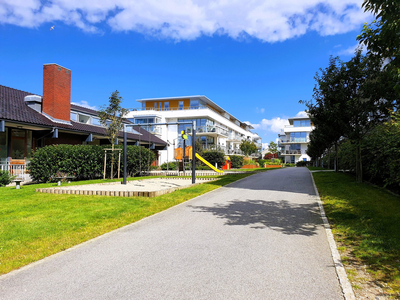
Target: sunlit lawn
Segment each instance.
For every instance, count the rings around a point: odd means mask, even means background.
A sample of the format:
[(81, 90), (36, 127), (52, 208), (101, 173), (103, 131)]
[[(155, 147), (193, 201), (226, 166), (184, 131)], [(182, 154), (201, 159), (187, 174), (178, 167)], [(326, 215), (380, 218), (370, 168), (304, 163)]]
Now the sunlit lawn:
[[(362, 265), (367, 265), (368, 270), (376, 280), (386, 283), (393, 291), (396, 296), (400, 296), (400, 197), (392, 194), (383, 189), (366, 184), (356, 183), (353, 176), (347, 174), (330, 172), (317, 172), (313, 175), (334, 234), (342, 249), (350, 250), (352, 258)], [(352, 263), (344, 257), (344, 264)]]
[[(34, 188), (45, 187), (55, 187), (56, 183), (22, 186), (19, 191), (13, 187), (6, 187), (0, 188), (0, 275), (25, 265), (105, 233), (161, 211), (192, 198), (210, 191), (242, 178), (252, 175), (252, 173), (241, 174), (225, 175), (216, 181), (202, 184), (153, 198), (137, 197), (116, 197), (36, 193)], [(69, 185), (105, 182), (102, 180), (93, 180), (95, 181), (74, 182)]]

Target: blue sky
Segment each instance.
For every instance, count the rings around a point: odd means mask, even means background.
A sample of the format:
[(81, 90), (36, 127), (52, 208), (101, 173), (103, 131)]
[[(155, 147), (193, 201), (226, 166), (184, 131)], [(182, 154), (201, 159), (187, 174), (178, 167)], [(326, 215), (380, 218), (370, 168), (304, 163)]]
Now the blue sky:
[(139, 106), (135, 99), (195, 95), (205, 95), (240, 120), (252, 123), (265, 144), (276, 140), (279, 129), (288, 120), (306, 108), (297, 101), (311, 99), (315, 82), (313, 77), (318, 70), (327, 66), (330, 55), (339, 56), (344, 60), (350, 59), (357, 45), (356, 36), (360, 33), (363, 23), (371, 21), (371, 16), (361, 10), (362, 0), (308, 0), (254, 1), (154, 0), (50, 0), (1, 0), (0, 8), (0, 84), (40, 95), (42, 94), (42, 71), (44, 63), (56, 63), (72, 71), (71, 102), (99, 108), (107, 103), (111, 92), (118, 90), (123, 98), (124, 107), (133, 108)]

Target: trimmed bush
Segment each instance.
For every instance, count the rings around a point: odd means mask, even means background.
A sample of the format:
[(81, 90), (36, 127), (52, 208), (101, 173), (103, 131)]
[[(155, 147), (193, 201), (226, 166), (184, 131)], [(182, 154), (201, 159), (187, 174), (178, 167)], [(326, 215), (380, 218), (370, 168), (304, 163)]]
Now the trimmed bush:
[(229, 156), (231, 160), (231, 168), (241, 168), (243, 166), (244, 162), (244, 160), (242, 156), (232, 155)]
[[(59, 172), (74, 177), (79, 180), (87, 179), (102, 178), (104, 169), (104, 148), (109, 148), (109, 145), (102, 146), (92, 145), (52, 145), (37, 149), (33, 154), (32, 158), (28, 166), (29, 172), (33, 180), (40, 182), (48, 182)], [(155, 159), (155, 154), (149, 150), (141, 146), (127, 146), (127, 172), (128, 176), (135, 176), (141, 171), (145, 171), (149, 170), (151, 164)], [(118, 170), (118, 151), (114, 151), (114, 178)], [(107, 160), (106, 173), (110, 175), (111, 165), (111, 154), (107, 154)], [(123, 169), (123, 151), (121, 151), (121, 172)], [(120, 145), (115, 148), (122, 148)]]
[(212, 165), (213, 165), (214, 167), (216, 162), (219, 168), (226, 163), (225, 162), (225, 155), (223, 151), (214, 150), (210, 150), (208, 151), (204, 151), (202, 157)]
[(0, 170), (0, 187), (3, 187), (11, 183), (11, 182), (16, 176), (11, 175), (8, 171), (6, 171)]
[[(178, 166), (177, 162), (169, 162), (168, 165), (168, 169), (171, 170), (176, 170), (177, 168), (177, 164)], [(167, 163), (163, 163), (161, 166), (162, 171), (163, 170), (167, 170)]]

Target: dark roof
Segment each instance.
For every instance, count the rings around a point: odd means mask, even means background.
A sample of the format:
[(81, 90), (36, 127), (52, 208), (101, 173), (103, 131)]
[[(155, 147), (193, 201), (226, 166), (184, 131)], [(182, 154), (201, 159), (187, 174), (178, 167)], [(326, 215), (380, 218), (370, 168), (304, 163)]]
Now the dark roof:
[[(24, 97), (28, 95), (32, 95), (34, 94), (0, 85), (0, 120), (19, 122), (25, 124), (36, 125), (50, 128), (55, 127), (73, 132), (80, 132), (91, 133), (101, 135), (105, 135), (105, 128), (97, 126), (71, 121), (71, 125), (62, 123), (54, 122), (42, 114), (29, 107), (25, 104)], [(142, 128), (135, 127), (134, 129), (142, 134), (142, 135), (131, 133), (127, 133), (128, 139), (147, 141), (163, 145), (166, 145), (166, 142), (152, 134)], [(77, 105), (71, 104), (71, 109), (88, 113), (92, 115), (97, 115), (98, 111)], [(123, 138), (123, 133), (120, 132), (119, 136)], [(125, 123), (131, 123), (127, 119)]]

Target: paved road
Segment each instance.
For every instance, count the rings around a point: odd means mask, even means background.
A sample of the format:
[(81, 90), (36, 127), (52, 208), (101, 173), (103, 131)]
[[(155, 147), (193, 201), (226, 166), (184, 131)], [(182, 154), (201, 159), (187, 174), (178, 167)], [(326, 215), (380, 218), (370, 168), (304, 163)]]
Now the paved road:
[(343, 299), (320, 216), (309, 171), (305, 168), (289, 168), (260, 173), (182, 204), (169, 210), (111, 233), (18, 271), (0, 277), (0, 299), (53, 299), (293, 299)]

